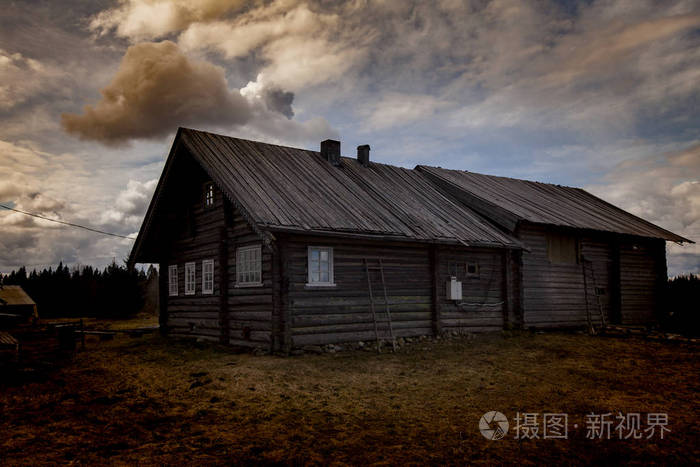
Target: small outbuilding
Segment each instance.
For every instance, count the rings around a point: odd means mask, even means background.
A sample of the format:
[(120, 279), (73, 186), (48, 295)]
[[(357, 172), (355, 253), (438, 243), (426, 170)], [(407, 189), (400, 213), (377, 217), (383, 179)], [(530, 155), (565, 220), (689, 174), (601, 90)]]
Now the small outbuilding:
[(0, 324), (5, 323), (29, 322), (38, 319), (37, 306), (31, 297), (25, 292), (21, 286), (17, 285), (0, 285)]

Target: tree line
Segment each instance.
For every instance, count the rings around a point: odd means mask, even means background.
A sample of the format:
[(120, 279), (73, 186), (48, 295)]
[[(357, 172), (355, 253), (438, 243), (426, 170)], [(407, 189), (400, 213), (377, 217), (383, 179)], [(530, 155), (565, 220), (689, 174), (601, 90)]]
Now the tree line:
[(75, 317), (123, 318), (132, 316), (140, 311), (144, 303), (144, 291), (148, 275), (141, 270), (134, 269), (130, 270), (125, 266), (113, 263), (102, 270), (88, 266), (69, 268), (61, 263), (54, 269), (50, 267), (39, 271), (35, 269), (28, 273), (26, 268), (22, 267), (4, 275), (0, 274), (0, 283), (4, 285), (20, 285), (36, 303), (40, 318)]

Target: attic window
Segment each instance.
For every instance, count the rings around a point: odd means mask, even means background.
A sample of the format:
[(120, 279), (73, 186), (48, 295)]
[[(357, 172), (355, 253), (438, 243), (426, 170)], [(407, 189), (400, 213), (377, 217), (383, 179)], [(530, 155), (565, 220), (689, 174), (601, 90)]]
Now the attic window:
[(210, 208), (213, 207), (214, 203), (214, 184), (211, 182), (209, 182), (205, 184), (204, 191), (204, 203), (206, 208)]
[(562, 264), (578, 264), (578, 243), (576, 237), (569, 235), (558, 233), (551, 233), (547, 233), (547, 252), (548, 258), (551, 263)]

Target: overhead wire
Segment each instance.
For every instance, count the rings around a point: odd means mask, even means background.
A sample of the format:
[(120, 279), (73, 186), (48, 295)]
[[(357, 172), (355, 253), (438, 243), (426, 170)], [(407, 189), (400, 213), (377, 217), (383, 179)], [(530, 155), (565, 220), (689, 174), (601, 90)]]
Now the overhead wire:
[(135, 238), (131, 236), (127, 236), (119, 234), (109, 232), (78, 224), (60, 220), (56, 219), (49, 218), (38, 214), (20, 210), (0, 203), (0, 207), (12, 211), (17, 212), (22, 214), (65, 225), (90, 231), (95, 233), (122, 238), (126, 239), (135, 240)]

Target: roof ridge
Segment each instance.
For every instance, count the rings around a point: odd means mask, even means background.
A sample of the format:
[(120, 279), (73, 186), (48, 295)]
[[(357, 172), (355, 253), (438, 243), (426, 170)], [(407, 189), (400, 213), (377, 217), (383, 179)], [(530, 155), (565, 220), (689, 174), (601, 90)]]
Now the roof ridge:
[(514, 180), (519, 182), (523, 182), (543, 185), (554, 186), (564, 188), (583, 190), (585, 191), (585, 189), (581, 187), (539, 181), (537, 180), (531, 180), (520, 178), (503, 176), (470, 171), (466, 170), (458, 169), (445, 168), (437, 166), (432, 166), (424, 164), (420, 164), (415, 167), (424, 167), (450, 171), (457, 172), (461, 172), (474, 175), (488, 177), (510, 180)]

